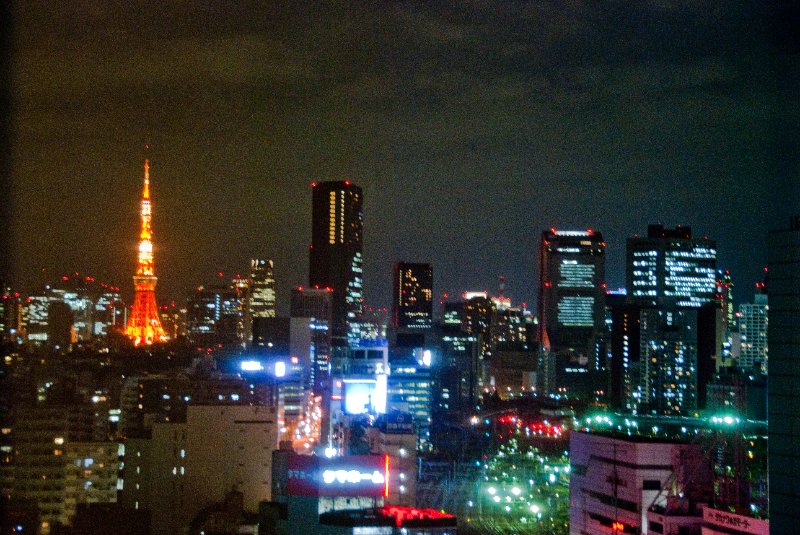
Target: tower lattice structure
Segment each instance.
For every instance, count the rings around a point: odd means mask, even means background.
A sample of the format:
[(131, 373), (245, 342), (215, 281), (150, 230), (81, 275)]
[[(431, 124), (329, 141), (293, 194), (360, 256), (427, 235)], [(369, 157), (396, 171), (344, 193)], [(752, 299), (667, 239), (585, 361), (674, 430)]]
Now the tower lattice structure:
[(138, 265), (136, 273), (133, 278), (135, 292), (133, 305), (126, 329), (127, 336), (132, 339), (135, 345), (149, 345), (155, 342), (162, 342), (168, 340), (161, 323), (155, 299), (155, 287), (158, 279), (154, 274), (154, 264), (151, 221), (152, 217), (152, 210), (150, 196), (149, 163), (145, 158), (144, 167), (144, 183), (141, 204), (141, 230), (138, 251)]

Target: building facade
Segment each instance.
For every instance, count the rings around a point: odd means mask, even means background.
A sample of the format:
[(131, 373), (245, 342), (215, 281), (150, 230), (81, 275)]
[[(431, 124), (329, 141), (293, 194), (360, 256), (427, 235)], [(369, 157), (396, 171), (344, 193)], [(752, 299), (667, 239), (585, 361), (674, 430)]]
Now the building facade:
[(769, 232), (768, 240), (769, 283), (768, 287), (770, 308), (769, 315), (768, 337), (770, 345), (770, 361), (768, 373), (769, 394), (768, 405), (769, 429), (769, 500), (771, 533), (779, 535), (795, 533), (800, 522), (800, 455), (796, 446), (800, 441), (800, 412), (797, 408), (800, 403), (800, 369), (797, 365), (800, 349), (800, 215), (791, 219), (788, 229)]
[(696, 308), (715, 301), (717, 292), (716, 257), (716, 243), (706, 238), (693, 238), (690, 227), (679, 226), (674, 229), (667, 229), (660, 225), (649, 225), (647, 237), (632, 236), (627, 241), (626, 287), (628, 296), (634, 303), (646, 306), (666, 305)]
[(673, 523), (684, 521), (687, 526), (697, 528), (700, 524), (699, 509), (693, 509), (700, 502), (695, 498), (708, 497), (711, 491), (711, 470), (700, 445), (653, 439), (639, 436), (609, 435), (572, 431), (570, 439), (570, 519), (569, 531), (570, 535), (640, 533), (680, 533), (665, 529), (663, 515), (656, 516), (660, 521), (657, 526), (647, 520), (651, 513), (671, 513), (673, 508), (685, 514), (680, 516), (670, 514), (666, 516)]
[(348, 181), (333, 181), (312, 184), (312, 240), (310, 252), (310, 262), (309, 285), (318, 288), (332, 288), (332, 339), (339, 345), (349, 344), (354, 345), (360, 337), (360, 320), (363, 313), (363, 196), (362, 189)]
[(203, 508), (224, 500), (227, 493), (234, 490), (242, 493), (244, 511), (256, 513), (260, 502), (271, 500), (272, 476), (271, 454), (277, 447), (278, 438), (277, 419), (274, 407), (254, 405), (189, 405), (184, 423), (155, 422), (150, 438), (130, 439), (126, 445), (123, 489), (120, 495), (121, 502), (130, 508), (148, 510), (152, 516), (151, 531), (154, 535), (180, 533), (186, 529)]
[(392, 326), (396, 329), (431, 329), (433, 324), (433, 281), (431, 264), (402, 262), (393, 264), (393, 281)]
[(602, 331), (604, 322), (605, 272), (605, 245), (601, 233), (590, 230), (578, 231), (549, 229), (543, 232), (540, 245), (539, 321), (540, 341), (553, 352), (567, 350), (575, 354), (575, 365), (594, 370), (593, 339)]
[(767, 335), (768, 327), (768, 299), (766, 294), (755, 294), (753, 303), (742, 304), (740, 308), (739, 323), (739, 332), (740, 348), (738, 362), (738, 367), (749, 369), (755, 369), (763, 373), (767, 373), (768, 341)]

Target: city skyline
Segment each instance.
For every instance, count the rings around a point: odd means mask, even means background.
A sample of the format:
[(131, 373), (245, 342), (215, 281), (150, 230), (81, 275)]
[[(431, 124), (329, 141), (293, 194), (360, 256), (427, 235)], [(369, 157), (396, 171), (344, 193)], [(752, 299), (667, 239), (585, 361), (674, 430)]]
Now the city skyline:
[(279, 303), (285, 313), (290, 286), (306, 282), (312, 181), (350, 180), (364, 188), (364, 288), (367, 305), (389, 304), (392, 263), (402, 260), (433, 264), (437, 295), (476, 289), (494, 291), (500, 274), (506, 277), (506, 293), (517, 302), (535, 302), (537, 236), (545, 228), (598, 229), (607, 237), (608, 287), (624, 286), (625, 239), (653, 223), (690, 226), (719, 244), (718, 266), (733, 271), (735, 300), (748, 300), (766, 262), (765, 234), (797, 210), (797, 113), (791, 76), (799, 48), (791, 30), (797, 12), (754, 3), (732, 10), (720, 2), (706, 6), (572, 6), (572, 10), (513, 3), (501, 9), (477, 5), (326, 8), (316, 12), (288, 4), (267, 12), (246, 4), (214, 4), (188, 18), (173, 5), (153, 8), (30, 5), (14, 11), (10, 224), (11, 282), (34, 287), (67, 271), (88, 273), (123, 287), (133, 267), (138, 178), (142, 144), (152, 142), (153, 179), (158, 183), (154, 223), (161, 299), (182, 299), (194, 285), (212, 281), (212, 273), (245, 274), (250, 257), (274, 259)]

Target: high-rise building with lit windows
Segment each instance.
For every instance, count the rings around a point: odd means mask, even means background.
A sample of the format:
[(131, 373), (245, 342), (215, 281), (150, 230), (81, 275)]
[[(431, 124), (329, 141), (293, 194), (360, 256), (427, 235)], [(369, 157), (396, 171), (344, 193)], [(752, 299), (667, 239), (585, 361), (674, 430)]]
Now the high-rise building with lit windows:
[(251, 272), (249, 284), (249, 313), (252, 318), (261, 317), (276, 317), (276, 311), (275, 282), (274, 275), (274, 267), (272, 259), (251, 259)]
[(312, 240), (310, 252), (310, 264), (309, 283), (312, 287), (332, 289), (332, 338), (334, 345), (356, 345), (360, 336), (360, 322), (363, 312), (363, 213), (362, 209), (363, 197), (362, 189), (349, 181), (331, 181), (312, 184)]
[(716, 258), (716, 243), (706, 238), (693, 238), (690, 227), (679, 226), (674, 229), (667, 229), (660, 225), (649, 225), (647, 237), (634, 236), (627, 239), (627, 257), (626, 284), (628, 298), (634, 303), (644, 306), (667, 305), (682, 307), (698, 308), (715, 300), (717, 291)]
[(735, 329), (735, 311), (733, 299), (733, 282), (730, 270), (724, 269), (718, 269), (716, 280), (716, 298), (722, 311), (722, 316), (723, 328), (726, 333)]
[(330, 371), (331, 341), (330, 332), (332, 291), (328, 289), (296, 287), (291, 291), (291, 300), (290, 315), (292, 319), (299, 318), (308, 318), (309, 335), (308, 344), (310, 367), (309, 373), (314, 393), (321, 394), (326, 386)]
[(392, 326), (396, 329), (431, 329), (433, 322), (433, 305), (432, 272), (431, 264), (421, 263), (398, 262), (393, 265), (393, 285)]
[(591, 230), (563, 230), (549, 229), (542, 233), (540, 248), (540, 277), (538, 307), (539, 323), (539, 337), (543, 347), (555, 353), (570, 354), (566, 368), (577, 370), (593, 370), (598, 368), (594, 340), (604, 330), (605, 310), (605, 244), (601, 233)]
[(748, 303), (740, 305), (739, 326), (739, 332), (740, 348), (738, 366), (747, 369), (756, 368), (766, 373), (768, 346), (767, 330), (768, 326), (768, 300), (766, 294), (755, 294), (753, 303)]

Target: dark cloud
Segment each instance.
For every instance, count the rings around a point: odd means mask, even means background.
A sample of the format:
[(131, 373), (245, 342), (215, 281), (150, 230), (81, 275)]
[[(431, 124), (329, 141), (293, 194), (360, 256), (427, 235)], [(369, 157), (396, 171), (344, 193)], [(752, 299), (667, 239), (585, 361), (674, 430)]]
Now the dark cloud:
[(36, 285), (60, 270), (82, 270), (124, 285), (133, 271), (142, 143), (152, 142), (157, 269), (163, 294), (176, 297), (217, 271), (240, 272), (251, 255), (274, 256), (284, 300), (290, 284), (306, 282), (311, 181), (347, 177), (364, 186), (366, 201), (366, 289), (369, 303), (388, 303), (390, 263), (400, 258), (433, 261), (439, 291), (495, 287), (498, 274), (506, 274), (512, 295), (529, 301), (535, 293), (535, 252), (542, 227), (592, 227), (603, 231), (609, 244), (609, 283), (623, 284), (624, 238), (654, 222), (689, 224), (720, 242), (720, 265), (731, 268), (745, 296), (765, 260), (764, 234), (798, 208), (798, 49), (792, 23), (798, 10), (778, 2), (535, 2), (317, 3), (205, 2), (140, 3), (83, 1), (60, 5), (42, 0), (16, 4), (12, 91), (13, 215), (11, 226), (15, 281)]

